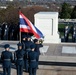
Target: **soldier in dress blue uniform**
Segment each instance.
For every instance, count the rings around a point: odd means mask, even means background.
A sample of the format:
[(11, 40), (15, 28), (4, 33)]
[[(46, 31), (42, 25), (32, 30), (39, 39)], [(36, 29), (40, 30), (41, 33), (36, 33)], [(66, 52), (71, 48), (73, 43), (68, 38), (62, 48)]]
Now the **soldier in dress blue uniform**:
[(76, 42), (76, 27), (74, 26), (73, 28), (72, 39), (73, 42)]
[(22, 44), (20, 43), (16, 44), (18, 45), (18, 49), (19, 50), (15, 51), (14, 56), (14, 60), (16, 64), (17, 70), (17, 75), (23, 75), (23, 72), (24, 60), (23, 61), (24, 53), (25, 53), (23, 49), (22, 48)]
[[(42, 47), (44, 46), (38, 42), (40, 41), (37, 39), (32, 40), (34, 41), (35, 46), (35, 50), (38, 54), (38, 62), (39, 60), (40, 51), (39, 48)], [(38, 69), (38, 64), (37, 67)]]
[(35, 49), (35, 44), (33, 44), (30, 46), (31, 50), (28, 55), (29, 59), (29, 75), (36, 75), (37, 66), (38, 58), (38, 53), (34, 51)]
[(14, 40), (14, 35), (15, 25), (12, 23), (9, 27), (8, 36), (9, 34), (8, 39), (9, 40)]
[(27, 48), (25, 51), (24, 58), (24, 60), (25, 72), (28, 72), (29, 68), (28, 58), (28, 54), (29, 52)]
[(2, 62), (3, 66), (3, 75), (11, 75), (11, 64), (13, 60), (13, 58), (12, 54), (9, 50), (10, 45), (8, 44), (6, 44), (4, 45), (5, 51), (2, 52), (1, 57)]
[(27, 40), (27, 36), (25, 35), (23, 35), (22, 38), (22, 47), (25, 51), (26, 49), (26, 48), (25, 44)]
[(7, 24), (5, 23), (3, 23), (2, 28), (1, 35), (1, 39), (4, 40), (8, 40), (8, 32), (9, 28)]
[(31, 36), (29, 35), (27, 35), (27, 39), (26, 44), (25, 44), (27, 49), (29, 50), (31, 45), (34, 43), (31, 41)]
[(65, 28), (64, 37), (64, 41), (67, 42), (68, 42), (69, 30), (70, 30), (69, 26), (66, 26)]
[(29, 35), (27, 35), (27, 41), (25, 43), (26, 48), (25, 52), (24, 59), (25, 70), (27, 73), (29, 69), (28, 58), (28, 53), (29, 53), (31, 49), (30, 50), (30, 45), (34, 44), (33, 43), (31, 40), (31, 36)]

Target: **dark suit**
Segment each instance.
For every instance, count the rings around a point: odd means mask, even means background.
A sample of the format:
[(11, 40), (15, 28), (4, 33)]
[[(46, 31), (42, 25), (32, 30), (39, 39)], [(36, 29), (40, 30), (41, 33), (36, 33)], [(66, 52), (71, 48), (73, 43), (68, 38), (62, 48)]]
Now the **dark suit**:
[(12, 54), (11, 52), (7, 51), (3, 51), (1, 55), (1, 58), (3, 66), (3, 75), (10, 75), (11, 69), (11, 63), (13, 59)]
[(22, 75), (23, 73), (24, 59), (23, 61), (24, 53), (25, 53), (24, 50), (20, 49), (22, 50), (17, 50), (14, 54), (14, 59), (16, 64), (17, 70), (17, 75)]
[(29, 75), (36, 75), (37, 65), (38, 57), (38, 53), (34, 51), (30, 51), (29, 54)]

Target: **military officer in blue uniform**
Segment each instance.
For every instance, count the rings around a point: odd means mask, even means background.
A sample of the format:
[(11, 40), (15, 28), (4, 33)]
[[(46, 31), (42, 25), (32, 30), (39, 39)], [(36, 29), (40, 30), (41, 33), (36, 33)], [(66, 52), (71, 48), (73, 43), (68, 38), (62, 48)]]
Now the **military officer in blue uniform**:
[(31, 50), (28, 55), (29, 59), (29, 75), (36, 75), (37, 66), (38, 58), (38, 53), (34, 51), (35, 49), (35, 44), (33, 44), (30, 46)]
[(6, 44), (4, 45), (5, 51), (2, 52), (1, 57), (2, 62), (3, 66), (3, 75), (11, 75), (11, 64), (13, 60), (13, 58), (12, 54), (9, 50), (10, 45), (8, 44)]
[(17, 75), (23, 75), (23, 72), (24, 60), (23, 61), (24, 53), (25, 53), (23, 49), (22, 48), (22, 44), (20, 43), (16, 44), (18, 45), (18, 49), (19, 50), (15, 51), (14, 56), (14, 60), (16, 64), (17, 71)]
[[(40, 43), (39, 44), (39, 40), (37, 39), (32, 40), (34, 41), (35, 46), (35, 50), (38, 54), (38, 61), (39, 63), (39, 58), (40, 52), (39, 48), (44, 46)], [(37, 68), (38, 70), (38, 66), (37, 64)]]
[(22, 43), (21, 41), (22, 45), (22, 47), (25, 51), (26, 49), (26, 45), (25, 44), (27, 40), (27, 37), (28, 36), (24, 35), (22, 37)]
[(26, 48), (25, 52), (24, 59), (25, 70), (27, 73), (29, 69), (29, 65), (28, 62), (29, 64), (28, 59), (28, 53), (29, 53), (31, 49), (30, 50), (30, 45), (34, 44), (33, 43), (31, 40), (31, 36), (29, 35), (27, 35), (27, 41), (25, 43)]
[(29, 65), (28, 58), (28, 54), (29, 52), (27, 48), (25, 51), (24, 58), (24, 60), (25, 72), (28, 72), (29, 70)]
[(30, 50), (30, 45), (34, 44), (33, 43), (31, 40), (31, 36), (29, 35), (27, 35), (27, 40), (25, 46), (26, 44), (26, 49)]

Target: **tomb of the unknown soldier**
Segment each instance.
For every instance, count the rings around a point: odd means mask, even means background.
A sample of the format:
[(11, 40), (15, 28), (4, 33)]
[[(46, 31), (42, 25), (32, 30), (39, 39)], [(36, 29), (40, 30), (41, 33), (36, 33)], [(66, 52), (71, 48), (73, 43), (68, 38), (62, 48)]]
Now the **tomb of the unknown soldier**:
[[(36, 75), (76, 75), (76, 44), (75, 42), (67, 42), (68, 36), (68, 35), (70, 28), (66, 27), (65, 27), (64, 31), (65, 30), (64, 38), (64, 42), (61, 41), (60, 35), (58, 29), (58, 12), (39, 12), (35, 14), (34, 15), (34, 21), (35, 19), (34, 23), (37, 28), (44, 34), (44, 38), (42, 43), (41, 43), (43, 46), (39, 48), (40, 52), (39, 61), (38, 65), (39, 67), (37, 70), (37, 71)], [(4, 46), (5, 44), (9, 44), (10, 46), (10, 53), (11, 51), (14, 57), (14, 52), (18, 49), (17, 45), (19, 42), (19, 40), (16, 41), (12, 40), (11, 41), (5, 40), (0, 40), (0, 58), (1, 56), (2, 51), (4, 51)], [(11, 75), (17, 75), (16, 67), (14, 63), (12, 63)], [(1, 60), (0, 62), (0, 75), (3, 75), (3, 72)], [(23, 75), (28, 75), (30, 74), (23, 69)], [(74, 30), (72, 38), (74, 38), (73, 40), (74, 41), (75, 38), (74, 37), (76, 32), (74, 31), (76, 30)]]
[(58, 25), (58, 12), (40, 12), (34, 15), (35, 19), (35, 25), (43, 32), (44, 36), (44, 41), (45, 39), (44, 43), (60, 43), (61, 41), (60, 36), (59, 38)]

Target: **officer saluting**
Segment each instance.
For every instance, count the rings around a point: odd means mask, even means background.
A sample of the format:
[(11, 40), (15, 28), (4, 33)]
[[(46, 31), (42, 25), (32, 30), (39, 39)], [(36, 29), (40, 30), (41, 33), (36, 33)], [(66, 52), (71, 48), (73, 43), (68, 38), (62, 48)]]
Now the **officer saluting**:
[[(37, 39), (32, 40), (34, 41), (35, 46), (35, 50), (38, 54), (38, 62), (39, 60), (40, 51), (39, 48), (42, 47), (44, 46), (38, 42), (40, 41)], [(38, 69), (38, 64), (37, 67)]]
[(27, 48), (29, 52), (30, 50), (30, 45), (34, 44), (33, 43), (31, 40), (31, 36), (29, 35), (27, 35), (27, 40), (25, 44), (26, 46), (26, 50)]
[(11, 63), (13, 59), (13, 58), (12, 54), (9, 50), (10, 45), (8, 44), (6, 44), (4, 45), (5, 51), (2, 52), (1, 57), (2, 62), (3, 66), (3, 75), (10, 75), (11, 73), (10, 74), (11, 70)]
[(37, 65), (38, 57), (38, 53), (34, 51), (35, 49), (35, 44), (33, 44), (30, 46), (31, 50), (28, 55), (29, 59), (29, 75), (36, 75)]
[(23, 70), (24, 60), (23, 62), (24, 53), (25, 53), (23, 49), (22, 48), (22, 44), (20, 43), (16, 44), (18, 45), (18, 49), (19, 50), (15, 51), (14, 55), (14, 59), (16, 64), (17, 70), (17, 75), (22, 75), (23, 74)]
[(29, 35), (27, 35), (27, 41), (25, 43), (25, 47), (26, 47), (25, 51), (24, 60), (25, 67), (25, 71), (28, 72), (29, 68), (29, 65), (28, 62), (29, 64), (28, 59), (28, 53), (29, 53), (31, 49), (30, 50), (30, 45), (34, 44), (33, 43), (31, 40), (31, 36)]

